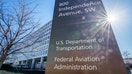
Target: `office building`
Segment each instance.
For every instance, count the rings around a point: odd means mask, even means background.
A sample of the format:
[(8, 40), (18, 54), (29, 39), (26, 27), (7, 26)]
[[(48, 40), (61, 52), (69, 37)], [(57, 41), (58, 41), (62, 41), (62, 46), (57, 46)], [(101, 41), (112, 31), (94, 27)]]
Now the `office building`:
[[(9, 63), (13, 65), (13, 66), (22, 67), (20, 68), (35, 69), (45, 69), (46, 64), (46, 60), (48, 52), (49, 43), (51, 30), (52, 21), (49, 21), (49, 22), (45, 24), (45, 25), (40, 28), (24, 39), (24, 41), (26, 44), (27, 45), (31, 43), (32, 42), (37, 38), (38, 38), (36, 42), (34, 44), (27, 47), (19, 51), (17, 52), (19, 53), (13, 54), (9, 56), (11, 59), (6, 60), (5, 63)], [(23, 45), (18, 43), (17, 46), (19, 47)], [(15, 50), (14, 48), (13, 50)]]

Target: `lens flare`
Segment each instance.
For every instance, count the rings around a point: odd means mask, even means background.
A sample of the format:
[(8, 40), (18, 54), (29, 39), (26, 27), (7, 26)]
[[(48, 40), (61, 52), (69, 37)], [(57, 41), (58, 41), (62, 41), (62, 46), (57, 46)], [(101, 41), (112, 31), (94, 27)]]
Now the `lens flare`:
[(116, 15), (114, 14), (109, 14), (107, 18), (107, 21), (111, 23), (114, 23), (118, 21), (118, 19)]

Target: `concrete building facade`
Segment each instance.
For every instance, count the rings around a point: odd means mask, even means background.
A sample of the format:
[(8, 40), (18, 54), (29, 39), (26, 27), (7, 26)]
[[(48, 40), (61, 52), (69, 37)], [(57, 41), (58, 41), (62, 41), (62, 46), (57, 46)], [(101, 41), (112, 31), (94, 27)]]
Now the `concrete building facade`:
[[(11, 59), (5, 61), (5, 63), (10, 63), (14, 66), (21, 67), (21, 68), (34, 69), (43, 69), (41, 70), (45, 69), (47, 56), (48, 52), (48, 50), (50, 38), (51, 29), (52, 21), (50, 21), (43, 26), (34, 32), (26, 38), (24, 39), (27, 44), (32, 42), (32, 40), (33, 40), (37, 37), (39, 37), (38, 41), (32, 45), (26, 48), (23, 48), (25, 49), (19, 51), (19, 52), (23, 52), (24, 53), (19, 53), (10, 55), (10, 57), (15, 57)], [(21, 46), (19, 43), (18, 46)]]
[(124, 63), (128, 63), (132, 64), (132, 58), (124, 58)]

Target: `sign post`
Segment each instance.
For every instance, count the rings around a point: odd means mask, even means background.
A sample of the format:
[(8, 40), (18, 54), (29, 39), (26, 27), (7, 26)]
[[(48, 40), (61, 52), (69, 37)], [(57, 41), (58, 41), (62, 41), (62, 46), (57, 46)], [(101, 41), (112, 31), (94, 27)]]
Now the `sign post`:
[(46, 70), (46, 74), (127, 74), (125, 68), (122, 57), (113, 32), (111, 25), (107, 20), (107, 15), (102, 2), (101, 0), (56, 0), (55, 5), (54, 15), (53, 19), (51, 37), (49, 48), (49, 51), (47, 61)]

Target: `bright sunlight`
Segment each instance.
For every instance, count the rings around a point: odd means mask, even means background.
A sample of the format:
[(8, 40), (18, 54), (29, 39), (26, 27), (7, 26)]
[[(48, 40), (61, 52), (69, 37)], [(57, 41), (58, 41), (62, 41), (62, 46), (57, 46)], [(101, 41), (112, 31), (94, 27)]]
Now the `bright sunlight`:
[(108, 14), (107, 21), (111, 23), (116, 23), (119, 19), (120, 18), (116, 15), (118, 14), (115, 14), (111, 13), (113, 14)]

